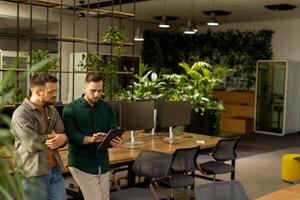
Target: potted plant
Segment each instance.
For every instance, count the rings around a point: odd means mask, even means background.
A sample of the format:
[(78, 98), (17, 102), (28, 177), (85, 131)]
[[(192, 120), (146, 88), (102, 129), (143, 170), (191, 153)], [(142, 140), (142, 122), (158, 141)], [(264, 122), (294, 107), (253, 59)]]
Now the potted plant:
[[(33, 69), (33, 73), (42, 73), (46, 72), (51, 73), (51, 71), (53, 71), (59, 68), (58, 60), (57, 58), (50, 55), (48, 51), (44, 50), (40, 50), (36, 51), (32, 51), (28, 56), (28, 64), (31, 64)], [(29, 62), (30, 58), (31, 56), (31, 63)]]
[[(184, 68), (186, 72), (190, 77), (191, 84), (197, 87), (193, 88), (202, 94), (201, 100), (197, 96), (197, 92), (188, 95), (189, 100), (194, 108), (192, 112), (191, 124), (188, 131), (194, 132), (210, 134), (217, 135), (219, 134), (220, 118), (220, 112), (225, 110), (223, 102), (216, 98), (213, 94), (213, 90), (220, 87), (224, 82), (225, 78), (228, 74), (232, 73), (232, 69), (221, 65), (210, 65), (209, 63), (200, 61), (195, 63), (190, 67), (186, 63), (181, 63), (180, 66)], [(194, 90), (188, 90), (193, 91)]]
[(135, 74), (134, 77), (136, 80), (132, 82), (132, 84), (118, 93), (118, 99), (121, 100), (140, 100), (155, 99), (159, 99), (163, 97), (163, 85), (165, 84), (157, 73), (149, 69), (147, 65), (141, 64), (140, 67), (140, 74)]
[[(157, 74), (151, 70), (142, 68), (142, 75), (136, 75), (136, 80), (129, 88), (119, 95), (123, 100), (126, 99), (140, 100), (147, 99), (159, 99), (157, 98), (173, 101), (179, 101), (181, 100), (190, 102), (192, 107), (192, 123), (189, 129), (192, 132), (197, 132), (211, 134), (218, 134), (219, 126), (219, 112), (224, 109), (223, 103), (213, 96), (213, 89), (217, 87), (222, 81), (225, 75), (231, 71), (221, 65), (213, 66), (205, 62), (197, 62), (191, 67), (186, 63), (180, 63), (180, 66), (185, 69), (185, 73), (179, 74)], [(199, 124), (202, 120), (204, 125)], [(204, 129), (199, 129), (202, 127), (207, 127)]]
[(115, 47), (116, 51), (118, 56), (121, 56), (124, 52), (125, 51), (123, 43), (120, 42), (125, 39), (127, 38), (124, 35), (122, 26), (121, 28), (115, 27), (110, 27), (104, 32), (103, 41), (105, 43), (109, 43)]

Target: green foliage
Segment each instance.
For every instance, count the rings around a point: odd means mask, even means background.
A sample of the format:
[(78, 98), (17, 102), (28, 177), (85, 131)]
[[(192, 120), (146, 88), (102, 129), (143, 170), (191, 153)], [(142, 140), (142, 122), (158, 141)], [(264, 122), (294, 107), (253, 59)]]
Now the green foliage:
[(229, 31), (213, 32), (209, 31), (205, 33), (201, 33), (191, 36), (181, 34), (183, 33), (146, 31), (144, 33), (144, 47), (142, 50), (142, 56), (143, 62), (154, 68), (158, 72), (163, 68), (170, 69), (174, 73), (182, 73), (183, 68), (178, 67), (178, 63), (182, 62), (186, 62), (190, 64), (200, 60), (208, 62), (214, 65), (219, 64), (229, 67), (235, 71), (224, 79), (226, 82), (226, 87), (234, 89), (246, 89), (254, 87), (256, 61), (262, 59), (272, 59), (272, 45), (271, 43), (273, 31), (269, 30), (251, 31), (246, 31), (242, 32), (237, 30), (231, 30)]
[[(59, 68), (58, 61), (58, 59), (57, 58), (53, 58), (50, 56), (48, 51), (44, 50), (40, 50), (36, 51), (32, 51), (31, 53), (31, 59), (32, 65), (35, 65), (41, 62), (44, 62), (44, 65), (35, 70), (34, 73), (41, 73), (48, 72), (48, 73)], [(30, 57), (30, 56), (29, 56), (28, 61)]]
[[(17, 161), (18, 155), (14, 152), (14, 148), (12, 144), (13, 137), (9, 129), (1, 128), (0, 131), (0, 199), (11, 200), (19, 200), (30, 199), (24, 191), (22, 185), (22, 180), (27, 180), (23, 175), (21, 166), (16, 165), (12, 158), (14, 156)], [(5, 88), (5, 95), (0, 97), (3, 99), (0, 102), (0, 120), (2, 127), (5, 125), (9, 128), (10, 121), (10, 117), (6, 115), (2, 112), (4, 108), (7, 103), (12, 101), (16, 93), (16, 88), (11, 86), (10, 80), (12, 79), (14, 71), (8, 71), (0, 82), (0, 90), (2, 93)], [(40, 72), (47, 67), (44, 65), (50, 66), (51, 60), (46, 58), (46, 59), (40, 61), (33, 65), (31, 70), (27, 72), (20, 73), (18, 78), (26, 77), (30, 73), (34, 74)], [(17, 65), (18, 59), (17, 60), (12, 68), (15, 69)], [(38, 188), (40, 186), (34, 186)]]
[(136, 80), (127, 89), (118, 94), (120, 100), (134, 100), (157, 99), (163, 99), (173, 101), (179, 101), (181, 100), (190, 102), (195, 112), (204, 112), (206, 109), (212, 112), (224, 110), (223, 103), (213, 96), (213, 91), (222, 81), (226, 75), (232, 72), (232, 70), (220, 65), (213, 66), (205, 62), (197, 62), (191, 67), (186, 63), (180, 63), (180, 66), (184, 69), (184, 73), (180, 74), (158, 74), (150, 69), (145, 65), (141, 66), (142, 72), (140, 75), (135, 75)]
[(158, 77), (157, 73), (154, 72), (150, 70), (147, 66), (142, 64), (140, 68), (142, 70), (141, 71), (140, 75), (135, 74), (136, 81), (135, 81), (126, 89), (124, 89), (117, 94), (118, 99), (123, 100), (137, 100), (154, 99), (158, 99), (163, 97), (162, 90), (164, 82)]
[(103, 42), (107, 42), (114, 46), (117, 52), (117, 55), (120, 56), (125, 51), (124, 46), (121, 42), (122, 40), (126, 39), (123, 32), (123, 28), (114, 27), (110, 27), (106, 30), (105, 30), (103, 38)]
[(90, 53), (86, 54), (82, 54), (82, 59), (79, 63), (78, 66), (82, 68), (82, 69), (86, 69), (88, 71), (97, 71), (102, 73), (107, 70), (110, 66), (111, 65), (110, 62), (105, 59), (104, 56), (94, 53)]
[[(22, 170), (17, 166), (8, 158), (13, 156), (12, 152), (14, 152), (12, 144), (13, 138), (9, 130), (2, 128), (0, 130), (0, 199), (6, 199), (11, 200), (15, 199), (20, 200), (24, 199), (24, 192), (21, 185), (22, 177), (20, 173), (17, 173)], [(14, 92), (12, 88), (12, 90), (7, 90), (6, 96), (7, 98), (1, 102), (0, 107), (0, 117), (1, 125), (9, 126), (10, 122), (10, 118), (2, 113), (3, 108), (5, 102), (10, 101), (8, 97), (12, 97)], [(0, 86), (6, 86), (8, 81), (12, 74), (7, 74), (4, 79), (0, 81)], [(9, 173), (14, 171), (14, 176)]]
[(20, 102), (23, 101), (26, 96), (26, 93), (21, 89), (16, 85), (18, 84), (13, 83), (9, 83), (2, 87), (1, 88), (0, 92), (1, 102), (7, 104), (11, 104), (16, 102)]

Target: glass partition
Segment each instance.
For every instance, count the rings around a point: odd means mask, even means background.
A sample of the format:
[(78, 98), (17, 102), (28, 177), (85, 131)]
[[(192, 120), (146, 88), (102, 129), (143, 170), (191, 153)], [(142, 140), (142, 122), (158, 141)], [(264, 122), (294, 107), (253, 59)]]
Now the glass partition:
[(256, 88), (257, 92), (256, 101), (256, 131), (271, 132), (277, 134), (282, 134), (284, 125), (283, 122), (284, 107), (285, 95), (285, 86), (286, 68), (287, 62), (258, 62), (257, 71), (258, 69), (257, 79), (258, 79)]

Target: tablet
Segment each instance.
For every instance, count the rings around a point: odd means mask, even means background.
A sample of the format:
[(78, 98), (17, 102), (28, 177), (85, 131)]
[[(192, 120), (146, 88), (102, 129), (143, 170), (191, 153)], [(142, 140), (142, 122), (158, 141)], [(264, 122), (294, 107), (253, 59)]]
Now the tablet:
[(103, 141), (99, 144), (98, 149), (99, 150), (105, 150), (109, 148), (112, 148), (113, 147), (110, 143), (111, 140), (117, 137), (121, 137), (122, 135), (125, 131), (124, 129), (113, 129), (109, 131)]

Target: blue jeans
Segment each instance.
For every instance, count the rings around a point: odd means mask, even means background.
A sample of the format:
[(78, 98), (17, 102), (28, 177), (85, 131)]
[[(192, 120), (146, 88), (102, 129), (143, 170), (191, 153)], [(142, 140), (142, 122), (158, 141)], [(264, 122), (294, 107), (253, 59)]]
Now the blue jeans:
[(67, 198), (65, 189), (64, 184), (64, 179), (60, 171), (57, 167), (53, 168), (49, 168), (49, 172), (48, 175), (33, 177), (25, 178), (27, 179), (22, 181), (22, 185), (24, 189), (27, 196), (28, 197), (24, 199), (37, 200), (66, 200)]

